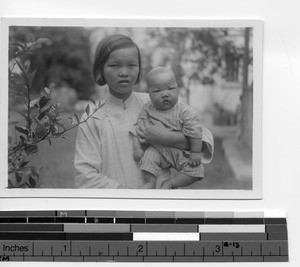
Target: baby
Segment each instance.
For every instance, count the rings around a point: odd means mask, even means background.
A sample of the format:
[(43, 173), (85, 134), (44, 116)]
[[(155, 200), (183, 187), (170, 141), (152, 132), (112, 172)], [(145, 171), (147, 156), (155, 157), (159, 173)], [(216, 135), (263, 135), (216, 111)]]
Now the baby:
[[(133, 155), (135, 160), (140, 162), (140, 167), (143, 172), (145, 183), (143, 187), (148, 189), (156, 187), (156, 178), (160, 175), (161, 169), (170, 168), (174, 168), (179, 172), (161, 184), (161, 189), (170, 189), (187, 186), (203, 178), (204, 176), (204, 167), (202, 163), (202, 127), (196, 113), (187, 105), (178, 101), (178, 93), (179, 91), (175, 76), (172, 70), (162, 67), (156, 67), (147, 74), (146, 78), (149, 94), (151, 100), (143, 106), (138, 118), (138, 122), (131, 131), (133, 135)], [(173, 131), (181, 132), (190, 139), (190, 150), (189, 152), (170, 147), (166, 147), (159, 145), (153, 145), (149, 146), (144, 150), (137, 137), (136, 132), (137, 125), (143, 121), (147, 121), (151, 124), (159, 123)]]

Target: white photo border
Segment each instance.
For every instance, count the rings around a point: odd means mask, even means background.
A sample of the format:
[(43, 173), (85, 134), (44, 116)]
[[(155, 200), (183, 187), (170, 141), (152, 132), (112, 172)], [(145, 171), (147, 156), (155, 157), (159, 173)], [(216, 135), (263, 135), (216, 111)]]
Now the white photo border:
[[(262, 89), (263, 85), (263, 21), (256, 19), (246, 20), (242, 19), (222, 20), (206, 20), (170, 19), (92, 19), (55, 18), (1, 18), (1, 22), (0, 65), (1, 69), (0, 76), (0, 102), (1, 106), (0, 113), (0, 119), (1, 123), (0, 136), (1, 153), (0, 162), (1, 169), (0, 190), (0, 197), (7, 198), (23, 197), (26, 198), (99, 198), (128, 199), (261, 199), (262, 197), (262, 131), (262, 101), (263, 93)], [(187, 28), (191, 27), (195, 28), (234, 27), (249, 27), (253, 28), (253, 123), (253, 147), (252, 160), (253, 164), (252, 181), (252, 190), (233, 189), (215, 190), (210, 189), (174, 190), (146, 190), (128, 189), (124, 190), (106, 189), (6, 189), (8, 181), (7, 176), (8, 171), (7, 160), (8, 143), (7, 145), (8, 129), (8, 61), (8, 49), (9, 26), (53, 26), (61, 27), (65, 26), (74, 27), (170, 27)]]

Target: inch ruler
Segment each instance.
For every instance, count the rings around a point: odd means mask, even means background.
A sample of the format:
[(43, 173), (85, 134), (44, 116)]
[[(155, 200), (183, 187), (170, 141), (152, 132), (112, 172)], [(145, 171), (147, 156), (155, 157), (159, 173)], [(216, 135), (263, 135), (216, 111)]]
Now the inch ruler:
[(23, 261), (94, 262), (98, 261), (133, 262), (270, 262), (288, 261), (288, 245), (286, 215), (280, 212), (214, 212), (122, 211), (84, 211), (74, 210), (72, 211), (0, 211), (0, 261)]

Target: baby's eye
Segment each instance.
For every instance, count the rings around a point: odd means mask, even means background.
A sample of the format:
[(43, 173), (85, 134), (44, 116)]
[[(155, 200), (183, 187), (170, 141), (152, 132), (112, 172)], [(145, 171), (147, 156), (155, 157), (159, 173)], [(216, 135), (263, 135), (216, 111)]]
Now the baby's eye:
[(130, 67), (137, 67), (137, 64), (130, 64)]
[(177, 88), (174, 87), (170, 87), (169, 90), (173, 90)]
[(117, 64), (110, 64), (109, 67), (113, 67), (111, 68), (117, 67)]

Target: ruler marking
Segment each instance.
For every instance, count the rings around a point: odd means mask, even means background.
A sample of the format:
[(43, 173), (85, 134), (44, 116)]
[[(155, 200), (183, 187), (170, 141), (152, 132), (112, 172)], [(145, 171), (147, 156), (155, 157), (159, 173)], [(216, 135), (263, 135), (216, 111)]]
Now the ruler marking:
[(110, 243), (108, 241), (108, 256), (110, 256)]
[(89, 245), (89, 256), (91, 256), (91, 247)]
[[(224, 256), (224, 243), (222, 239), (222, 256)], [(233, 254), (233, 251), (232, 252)]]
[(53, 247), (51, 245), (51, 256), (53, 256)]
[(184, 253), (183, 253), (185, 257), (186, 251), (186, 243), (183, 244)]
[(262, 253), (262, 243), (260, 243), (260, 255), (263, 256)]
[(127, 256), (129, 256), (129, 247), (127, 245)]
[(281, 246), (279, 246), (279, 256), (281, 256)]
[(165, 245), (165, 256), (167, 256), (167, 247)]

